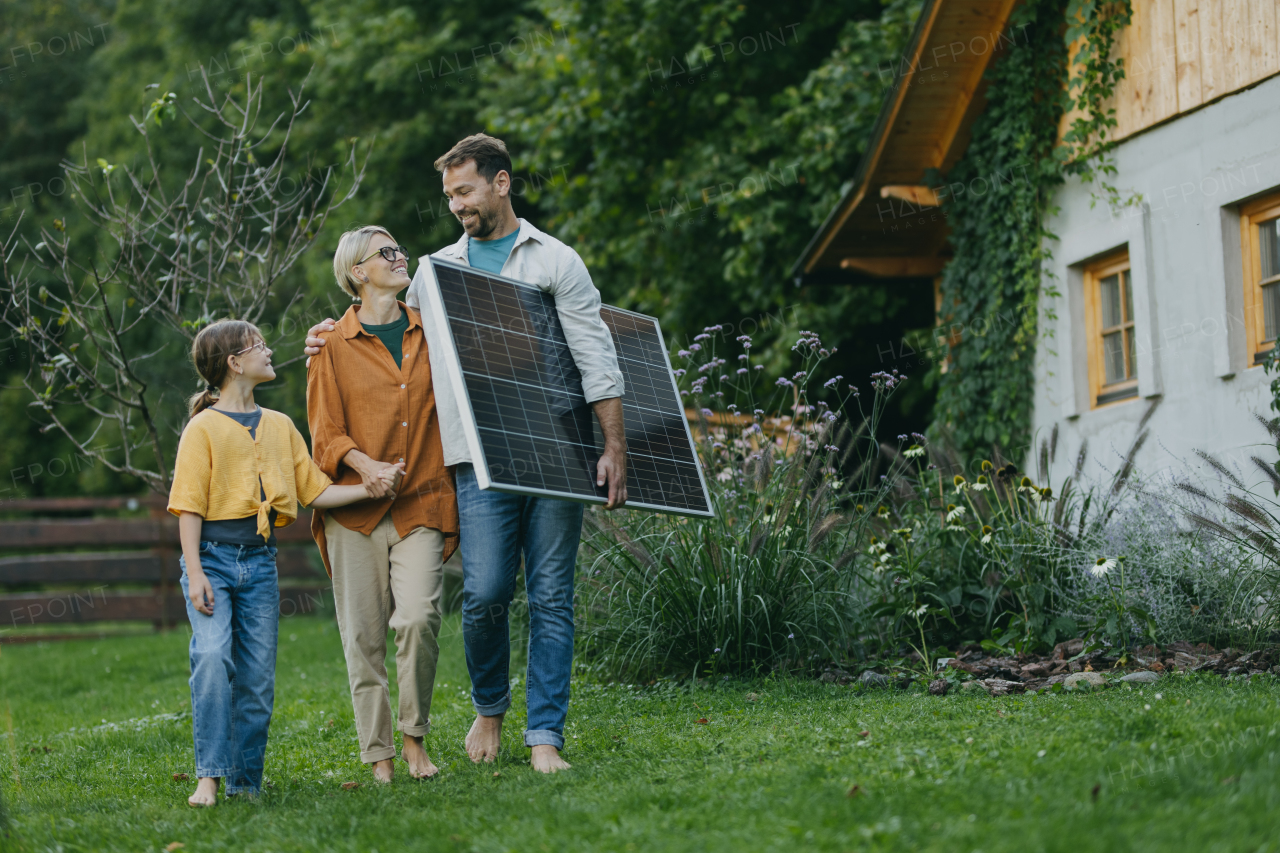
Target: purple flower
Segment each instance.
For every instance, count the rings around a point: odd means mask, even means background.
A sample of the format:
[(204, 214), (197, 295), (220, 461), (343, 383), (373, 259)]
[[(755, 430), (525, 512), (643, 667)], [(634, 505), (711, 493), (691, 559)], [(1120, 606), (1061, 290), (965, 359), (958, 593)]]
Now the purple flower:
[(691, 354), (689, 350), (682, 349), (677, 352), (678, 357), (683, 358), (690, 358)]
[(703, 331), (707, 333), (714, 332), (718, 332), (723, 330), (723, 325), (718, 324), (712, 326), (704, 327)]
[(804, 371), (798, 371), (792, 378), (793, 381), (799, 382), (804, 380), (808, 373)]
[(695, 343), (690, 345), (690, 350), (694, 352), (700, 351), (702, 349), (701, 344)]
[(764, 365), (756, 365), (755, 364), (754, 369), (758, 371), (764, 369)]
[(705, 333), (695, 336), (694, 341), (700, 341), (709, 339), (711, 336)]
[(709, 417), (713, 415), (712, 410), (706, 408), (702, 408), (701, 412), (705, 417)]
[(775, 385), (779, 387), (785, 387), (793, 385), (792, 381), (787, 379), (784, 377), (780, 377), (776, 380)]
[(674, 374), (678, 377), (683, 377), (686, 373), (686, 369), (681, 368), (674, 370)]
[(717, 647), (714, 652), (714, 653), (719, 654), (721, 651), (721, 649)]
[(719, 381), (725, 381), (731, 378), (727, 375), (723, 375), (723, 374), (719, 377)]
[(794, 633), (790, 633), (788, 636), (788, 639), (794, 639)]
[(758, 416), (762, 416), (764, 414), (763, 410), (756, 408), (758, 409), (754, 409), (754, 414)]
[(749, 371), (745, 368), (740, 368), (735, 372), (739, 375), (747, 374)]
[(737, 337), (736, 340), (741, 343), (748, 346), (751, 342), (751, 336), (743, 334)]

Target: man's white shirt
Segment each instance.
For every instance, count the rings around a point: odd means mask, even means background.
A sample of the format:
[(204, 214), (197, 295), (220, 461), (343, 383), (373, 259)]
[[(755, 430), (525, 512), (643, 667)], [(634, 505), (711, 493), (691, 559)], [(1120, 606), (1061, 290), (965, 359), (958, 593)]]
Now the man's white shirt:
[[(564, 335), (581, 376), (585, 398), (588, 403), (624, 395), (624, 382), (610, 332), (600, 317), (601, 297), (577, 251), (520, 218), (518, 236), (501, 271), (501, 276), (537, 286), (554, 297)], [(429, 256), (422, 256), (407, 294), (406, 304), (422, 313), (431, 366), (433, 387), (446, 467), (472, 461), (465, 437), (452, 379), (445, 368), (444, 359), (438, 356), (448, 344), (441, 337), (427, 305), (424, 265)], [(468, 267), (469, 236), (465, 232), (458, 241), (432, 255)]]

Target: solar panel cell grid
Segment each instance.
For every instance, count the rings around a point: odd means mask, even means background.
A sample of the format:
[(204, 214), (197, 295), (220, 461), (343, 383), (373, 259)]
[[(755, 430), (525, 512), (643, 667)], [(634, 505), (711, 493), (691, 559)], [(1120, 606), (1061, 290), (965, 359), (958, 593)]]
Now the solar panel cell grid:
[[(606, 491), (595, 486), (595, 468), (604, 440), (582, 389), (581, 379), (563, 333), (553, 297), (539, 288), (434, 259), (432, 265), (492, 487), (601, 502)], [(710, 505), (656, 320), (604, 305), (600, 314), (612, 335), (626, 386), (622, 405), (628, 444), (628, 505), (668, 511), (710, 515)]]

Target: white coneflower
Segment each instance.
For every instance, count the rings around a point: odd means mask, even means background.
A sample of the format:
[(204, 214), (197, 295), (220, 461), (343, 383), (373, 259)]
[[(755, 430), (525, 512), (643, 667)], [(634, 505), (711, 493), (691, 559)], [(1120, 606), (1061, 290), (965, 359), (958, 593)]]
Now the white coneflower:
[(968, 487), (969, 485), (963, 475), (958, 474), (953, 477), (953, 483), (955, 487), (955, 492), (959, 494), (963, 493)]
[(1089, 567), (1089, 571), (1096, 577), (1100, 578), (1105, 576), (1117, 565), (1116, 560), (1111, 558), (1099, 557), (1093, 566)]
[(962, 519), (966, 512), (966, 507), (962, 506), (950, 505), (947, 506), (946, 522), (953, 522), (959, 519)]
[(973, 485), (973, 489), (976, 491), (981, 491), (988, 490), (990, 486), (986, 476), (981, 474)]
[(1030, 478), (1026, 476), (1022, 477), (1018, 487), (1018, 491), (1032, 494), (1038, 497), (1038, 490)]
[(903, 452), (903, 455), (908, 458), (917, 458), (923, 456), (925, 452), (924, 448), (917, 444), (913, 444)]
[(989, 525), (984, 525), (982, 529), (982, 536), (980, 540), (982, 544), (990, 544), (994, 531)]
[(926, 613), (928, 609), (928, 605), (922, 605), (912, 612), (915, 617), (920, 617)]

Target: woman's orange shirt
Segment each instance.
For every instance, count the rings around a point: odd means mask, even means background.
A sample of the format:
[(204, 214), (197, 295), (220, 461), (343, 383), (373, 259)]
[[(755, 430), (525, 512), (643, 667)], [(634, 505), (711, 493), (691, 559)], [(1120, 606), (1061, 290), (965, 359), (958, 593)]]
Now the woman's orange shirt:
[[(398, 534), (403, 537), (417, 527), (438, 528), (445, 536), (445, 560), (457, 549), (459, 525), (453, 473), (444, 465), (427, 345), (419, 313), (400, 303), (410, 322), (403, 338), (403, 362), (395, 366), (391, 353), (376, 336), (364, 330), (357, 317), (357, 306), (352, 306), (337, 323), (334, 331), (320, 334), (326, 343), (312, 359), (308, 373), (307, 402), (313, 456), (318, 466), (338, 484), (360, 484), (360, 475), (342, 462), (352, 448), (388, 465), (403, 461), (407, 470), (395, 499), (367, 500), (329, 511), (341, 526), (369, 535), (389, 510)], [(313, 512), (312, 531), (331, 576), (321, 511)]]

